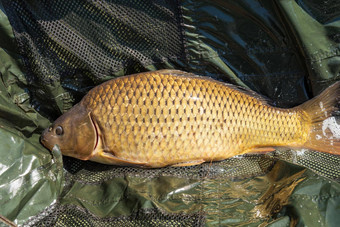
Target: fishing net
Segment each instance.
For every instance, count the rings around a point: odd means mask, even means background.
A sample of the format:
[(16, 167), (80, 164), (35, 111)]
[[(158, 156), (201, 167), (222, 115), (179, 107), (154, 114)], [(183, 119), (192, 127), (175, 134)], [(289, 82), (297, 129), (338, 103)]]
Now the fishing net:
[(1, 161), (0, 198), (2, 202), (0, 213), (15, 222), (27, 226), (238, 226), (280, 225), (284, 226), (321, 224), (331, 226), (339, 221), (337, 205), (340, 197), (340, 160), (338, 156), (301, 149), (297, 150), (281, 149), (266, 155), (246, 155), (234, 157), (227, 160), (188, 167), (169, 167), (157, 169), (145, 169), (104, 165), (61, 156), (57, 149), (51, 156), (39, 142), (39, 135), (48, 124), (74, 105), (92, 87), (112, 78), (138, 72), (167, 68), (180, 69), (250, 88), (272, 99), (275, 106), (290, 107), (299, 104), (314, 96), (338, 79), (339, 56), (339, 25), (328, 26), (339, 17), (340, 5), (333, 1), (314, 0), (277, 2), (272, 0), (252, 1), (179, 1), (161, 0), (151, 1), (89, 0), (67, 1), (0, 1), (1, 17), (0, 23), (10, 27), (15, 34), (7, 40), (0, 35), (1, 46), (10, 57), (0, 51), (0, 58), (20, 65), (16, 71), (7, 65), (1, 68), (2, 82), (0, 89), (1, 140), (6, 147), (0, 151), (2, 156), (9, 156)]
[[(47, 108), (39, 103), (48, 103), (50, 90), (45, 86), (58, 83), (66, 90), (64, 94), (68, 99), (79, 100), (94, 83), (99, 83), (121, 70), (121, 75), (141, 71), (144, 66), (184, 57), (184, 38), (181, 27), (180, 9), (176, 1), (161, 1), (157, 2), (143, 1), (134, 2), (124, 1), (79, 1), (75, 2), (61, 1), (34, 1), (30, 2), (16, 1), (4, 1), (7, 12), (13, 26), (16, 39), (19, 45), (27, 75), (26, 76), (29, 86), (30, 93), (36, 107)], [(58, 110), (58, 106), (55, 104), (54, 108)], [(49, 112), (54, 112), (50, 107)], [(63, 108), (69, 109), (69, 105)]]

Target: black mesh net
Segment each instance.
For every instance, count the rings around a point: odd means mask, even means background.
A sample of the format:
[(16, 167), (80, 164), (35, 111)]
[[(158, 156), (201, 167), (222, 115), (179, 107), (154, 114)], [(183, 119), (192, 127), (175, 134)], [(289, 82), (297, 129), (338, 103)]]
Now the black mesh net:
[(333, 180), (340, 181), (340, 168), (338, 156), (305, 149), (297, 150), (282, 149), (265, 155), (243, 155), (218, 162), (206, 163), (188, 167), (168, 167), (157, 169), (143, 169), (139, 168), (104, 165), (89, 161), (83, 161), (68, 157), (63, 157), (64, 168), (68, 172), (67, 177), (68, 181), (72, 182), (76, 181), (85, 184), (98, 184), (117, 177), (123, 177), (128, 176), (132, 177), (155, 178), (162, 176), (172, 176), (190, 179), (230, 179), (237, 180), (266, 174), (270, 170), (277, 160), (282, 160), (308, 168), (320, 175)]
[(295, 150), (286, 150), (282, 149), (272, 153), (271, 155), (287, 162), (294, 163), (312, 170), (318, 174), (327, 178), (340, 182), (340, 169), (339, 160), (340, 160), (339, 156), (305, 149)]
[(69, 173), (67, 175), (68, 181), (72, 182), (77, 181), (86, 184), (99, 184), (108, 180), (119, 177), (127, 177), (156, 178), (162, 176), (171, 176), (190, 179), (219, 179), (223, 178), (234, 179), (243, 179), (248, 177), (262, 175), (268, 172), (274, 163), (275, 162), (273, 158), (263, 158), (262, 155), (245, 155), (238, 158), (232, 158), (221, 162), (205, 163), (198, 165), (187, 167), (168, 167), (156, 169), (148, 169), (129, 167), (125, 167), (106, 165), (88, 161), (83, 161), (68, 157), (64, 157), (64, 167)]
[(112, 1), (6, 1), (8, 13), (12, 20), (15, 34), (21, 48), (27, 69), (31, 69), (30, 80), (39, 81), (45, 84), (58, 80), (65, 80), (76, 81), (80, 73), (94, 79), (109, 75), (121, 69), (133, 68), (137, 65), (146, 65), (156, 62), (162, 62), (172, 58), (179, 58), (184, 56), (183, 36), (180, 25), (179, 8), (176, 1), (125, 1), (115, 0)]
[(72, 226), (120, 226), (133, 227), (137, 226), (144, 227), (149, 227), (153, 226), (162, 227), (179, 227), (204, 226), (204, 215), (200, 213), (190, 214), (172, 214), (164, 213), (160, 210), (156, 209), (146, 209), (140, 210), (128, 216), (124, 216), (108, 218), (101, 218), (90, 213), (86, 209), (71, 205), (62, 205), (54, 204), (43, 211), (40, 218), (35, 218), (27, 222), (24, 226), (63, 226), (67, 227)]
[[(110, 1), (18, 1), (14, 1), (4, 1), (6, 12), (11, 21), (26, 70), (32, 102), (36, 109), (42, 108), (41, 112), (49, 112), (49, 116), (59, 109), (56, 105), (49, 107), (43, 105), (52, 94), (47, 85), (59, 83), (67, 90), (64, 95), (69, 96), (77, 101), (95, 84), (123, 69), (124, 74), (141, 71), (143, 67), (148, 65), (185, 57), (184, 46), (184, 40), (181, 28), (180, 10), (177, 1), (164, 0), (158, 1), (122, 1), (118, 0)], [(69, 107), (63, 108), (58, 107), (63, 111)]]

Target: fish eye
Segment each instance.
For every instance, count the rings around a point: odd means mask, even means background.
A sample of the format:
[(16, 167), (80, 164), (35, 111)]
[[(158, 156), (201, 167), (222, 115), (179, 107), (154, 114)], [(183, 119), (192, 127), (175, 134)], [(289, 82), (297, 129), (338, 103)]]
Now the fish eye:
[(63, 128), (61, 126), (57, 126), (55, 130), (56, 135), (60, 136), (61, 135), (63, 134)]

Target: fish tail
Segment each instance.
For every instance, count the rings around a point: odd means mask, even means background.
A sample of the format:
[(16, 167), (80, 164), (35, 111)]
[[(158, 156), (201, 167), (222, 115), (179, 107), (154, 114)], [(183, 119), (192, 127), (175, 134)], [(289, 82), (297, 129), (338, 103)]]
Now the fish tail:
[(310, 149), (333, 154), (340, 155), (340, 125), (336, 123), (335, 113), (339, 112), (340, 104), (340, 80), (325, 90), (319, 95), (299, 106), (298, 108), (302, 108), (305, 112), (310, 125), (307, 140), (303, 146)]

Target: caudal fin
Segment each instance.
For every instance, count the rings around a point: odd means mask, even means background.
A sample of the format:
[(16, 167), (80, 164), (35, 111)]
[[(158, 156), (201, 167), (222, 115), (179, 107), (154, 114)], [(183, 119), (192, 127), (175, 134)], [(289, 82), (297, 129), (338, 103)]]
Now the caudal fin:
[(314, 150), (333, 154), (340, 155), (340, 124), (337, 124), (336, 119), (333, 115), (339, 110), (340, 106), (340, 81), (338, 81), (324, 91), (319, 95), (303, 104), (299, 107), (303, 109), (308, 115), (311, 122), (311, 127), (309, 134), (309, 138), (304, 145), (304, 147)]

